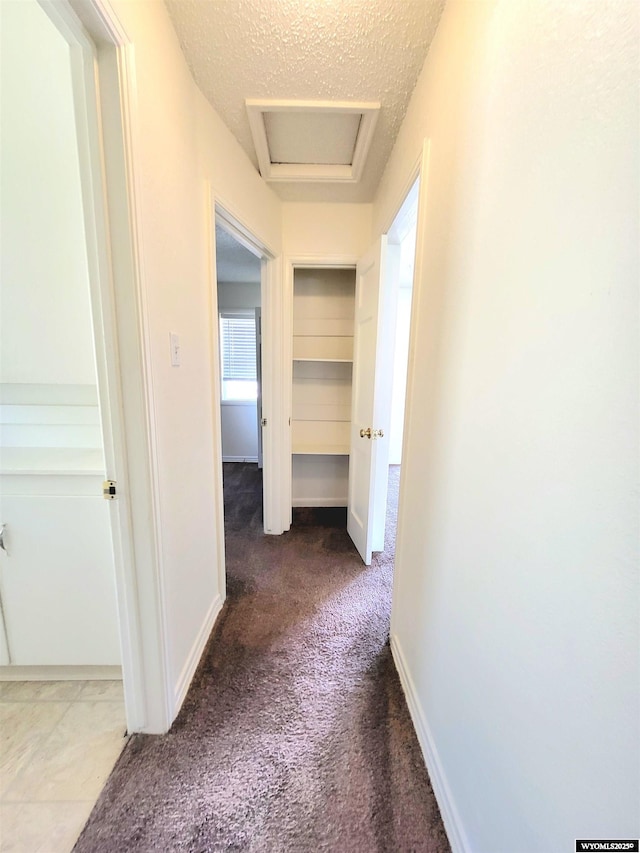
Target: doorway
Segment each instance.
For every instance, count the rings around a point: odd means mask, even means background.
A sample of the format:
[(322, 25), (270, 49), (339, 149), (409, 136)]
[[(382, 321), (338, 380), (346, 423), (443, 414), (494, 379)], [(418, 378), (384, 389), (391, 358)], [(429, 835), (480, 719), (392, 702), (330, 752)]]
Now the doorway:
[[(256, 505), (263, 506), (262, 387), (262, 331), (261, 258), (240, 243), (219, 221), (215, 227), (218, 352), (220, 373), (220, 414), (225, 524), (246, 524), (247, 506), (254, 515)], [(251, 493), (251, 501), (244, 501), (242, 496)]]
[[(419, 178), (413, 186), (396, 216), (388, 233), (388, 251), (396, 254), (395, 263), (388, 266), (389, 278), (383, 286), (392, 290), (393, 294), (392, 302), (395, 306), (395, 317), (393, 323), (393, 349), (389, 357), (392, 367), (390, 399), (388, 477), (385, 518), (397, 518), (406, 404), (406, 396), (415, 265), (419, 184)], [(390, 534), (383, 537), (386, 547), (395, 549), (396, 524)]]
[(72, 846), (125, 742), (126, 730), (116, 578), (118, 519), (102, 496), (105, 476), (114, 477), (117, 467), (110, 467), (118, 412), (112, 409), (106, 386), (108, 336), (103, 327), (100, 267), (101, 238), (93, 192), (100, 153), (87, 142), (97, 138), (97, 120), (91, 123), (89, 94), (92, 81), (85, 76), (84, 50), (92, 57), (92, 47), (72, 18), (65, 27), (35, 0), (2, 5), (2, 270), (1, 373), (3, 444), (1, 486), (3, 535), (0, 568), (0, 715), (3, 734), (0, 787), (5, 841), (33, 849), (47, 846), (53, 837), (61, 847)]
[(420, 180), (418, 176), (414, 181), (386, 233), (379, 238), (359, 262), (356, 271), (356, 297), (353, 356), (353, 387), (350, 434), (348, 531), (365, 564), (370, 565), (373, 552), (384, 550), (390, 461), (400, 465), (409, 356), (411, 300), (416, 242)]

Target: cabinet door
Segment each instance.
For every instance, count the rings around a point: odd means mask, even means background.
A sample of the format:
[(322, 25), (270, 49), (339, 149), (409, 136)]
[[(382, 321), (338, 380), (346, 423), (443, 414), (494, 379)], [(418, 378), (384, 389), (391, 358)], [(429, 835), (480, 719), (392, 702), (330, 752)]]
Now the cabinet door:
[(113, 558), (107, 502), (100, 497), (83, 496), (3, 495), (3, 520), (7, 523), (9, 556), (2, 554), (0, 565), (3, 601), (12, 663), (18, 665), (115, 665), (120, 663)]

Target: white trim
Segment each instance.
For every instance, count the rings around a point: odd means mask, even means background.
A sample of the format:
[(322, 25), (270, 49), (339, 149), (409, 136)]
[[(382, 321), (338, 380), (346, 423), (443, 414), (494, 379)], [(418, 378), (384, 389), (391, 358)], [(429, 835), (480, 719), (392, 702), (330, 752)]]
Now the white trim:
[(255, 234), (250, 225), (246, 224), (239, 212), (220, 195), (215, 193), (214, 208), (215, 224), (221, 226), (239, 242), (246, 249), (259, 258), (265, 257), (269, 260), (276, 257), (276, 252), (270, 244)]
[(209, 337), (209, 353), (211, 368), (211, 405), (214, 476), (214, 497), (215, 507), (214, 511), (216, 530), (216, 547), (218, 574), (218, 588), (221, 602), (226, 601), (226, 562), (225, 551), (222, 440), (221, 395), (221, 379), (219, 337), (219, 310), (217, 296), (216, 240), (215, 233), (216, 222), (215, 201), (210, 183), (205, 183), (205, 213), (208, 238), (207, 243), (209, 279), (210, 324)]
[[(41, 5), (70, 46), (70, 50), (82, 188), (94, 334), (105, 455), (108, 477), (118, 482), (119, 499), (110, 505), (111, 527), (118, 606), (118, 617), (125, 687), (127, 723), (129, 731), (141, 730), (147, 723), (143, 652), (130, 503), (130, 485), (127, 461), (118, 336), (112, 268), (112, 248), (107, 200), (100, 91), (98, 49), (92, 39), (98, 31), (101, 43), (113, 47), (123, 35), (121, 27), (110, 27), (111, 8), (100, 0), (95, 0), (80, 7), (67, 0), (55, 0)], [(118, 102), (119, 120), (124, 122), (124, 102)], [(88, 33), (84, 27), (87, 16), (91, 19)], [(115, 191), (122, 193), (124, 188), (120, 182)], [(112, 77), (112, 86), (120, 75), (116, 72)], [(113, 29), (118, 29), (118, 36), (114, 38)]]
[(245, 407), (249, 407), (256, 408), (257, 404), (257, 399), (251, 400), (221, 400), (220, 406), (224, 407), (231, 406)]
[(130, 43), (129, 37), (110, 1), (111, 0), (68, 0), (69, 5), (90, 33), (96, 44), (123, 45)]
[[(136, 356), (138, 370), (129, 369), (123, 375), (123, 387), (130, 381), (129, 394), (138, 397), (136, 409), (143, 420), (142, 432), (127, 436), (130, 454), (134, 453), (144, 468), (144, 475), (139, 468), (137, 483), (144, 501), (151, 510), (150, 524), (145, 525), (145, 542), (148, 576), (143, 582), (138, 565), (136, 571), (136, 587), (146, 587), (139, 601), (141, 618), (148, 623), (146, 627), (147, 640), (143, 666), (144, 691), (146, 695), (146, 711), (143, 725), (134, 729), (154, 733), (167, 731), (173, 719), (171, 707), (168, 648), (161, 527), (162, 517), (158, 485), (159, 479), (158, 447), (153, 390), (151, 348), (147, 323), (148, 307), (144, 261), (138, 161), (137, 93), (133, 44), (127, 43), (116, 46), (124, 174), (119, 178), (125, 181), (130, 259), (126, 275), (131, 291), (125, 308), (134, 316), (137, 327)], [(112, 12), (105, 0), (91, 0), (101, 9), (103, 17)], [(125, 667), (125, 691), (130, 695), (130, 685)], [(125, 286), (124, 279), (121, 283), (120, 300)], [(150, 631), (153, 635), (152, 646), (148, 645)]]
[(261, 321), (262, 343), (262, 408), (261, 417), (267, 421), (262, 433), (263, 452), (264, 532), (271, 535), (279, 535), (289, 528), (289, 515), (290, 509), (284, 500), (286, 479), (283, 475), (288, 434), (288, 423), (283, 402), (286, 391), (284, 383), (286, 364), (285, 357), (287, 341), (283, 328), (283, 296), (281, 258), (276, 258), (271, 261), (263, 260), (261, 271)]
[(251, 457), (243, 456), (234, 456), (222, 455), (222, 462), (229, 462), (233, 463), (238, 462), (254, 463), (257, 464), (258, 460), (258, 456), (249, 456)]
[(75, 665), (55, 666), (39, 665), (35, 666), (15, 665), (0, 666), (0, 682), (25, 681), (48, 681), (99, 680), (122, 680), (122, 668), (118, 665)]
[(224, 603), (221, 595), (217, 595), (213, 600), (188, 656), (174, 689), (173, 701), (174, 719), (181, 708), (198, 665), (217, 618)]
[[(283, 502), (282, 447), (287, 438), (283, 429), (282, 385), (283, 373), (282, 295), (280, 261), (269, 244), (228, 206), (222, 197), (217, 196), (210, 186), (210, 247), (215, 249), (215, 233), (214, 222), (225, 230), (261, 259), (262, 357), (262, 417), (267, 420), (263, 432), (263, 516), (265, 533), (279, 535), (289, 526), (285, 522), (289, 510)], [(212, 301), (216, 326), (211, 348), (214, 377), (214, 422), (220, 430), (220, 362), (217, 323), (217, 283), (215, 273), (215, 251), (210, 261)], [(220, 501), (222, 501), (222, 487), (220, 478)], [(222, 451), (215, 459), (222, 459)]]
[(119, 446), (120, 463), (117, 478), (120, 499), (111, 505), (120, 527), (124, 567), (116, 573), (127, 721), (129, 731), (166, 732), (172, 720), (162, 566), (162, 545), (160, 535), (160, 510), (157, 487), (158, 475), (149, 336), (146, 321), (146, 300), (142, 244), (142, 220), (139, 202), (138, 141), (134, 48), (109, 0), (55, 0), (61, 9), (85, 26), (96, 47), (96, 89), (103, 146), (103, 182), (106, 188), (106, 226), (110, 243), (108, 293), (101, 293), (107, 304), (106, 321), (111, 324), (115, 340), (107, 365), (115, 378), (112, 390), (124, 424)]
[[(416, 239), (409, 333), (409, 350), (407, 370), (403, 437), (401, 455), (403, 469), (410, 465), (410, 456), (407, 450), (410, 427), (410, 415), (414, 391), (419, 394), (414, 388), (416, 367), (415, 362), (415, 337), (422, 293), (423, 272), (425, 261), (426, 228), (430, 172), (430, 139), (424, 138), (417, 176), (414, 168), (405, 185), (406, 192), (388, 225), (389, 230), (392, 226), (393, 222), (411, 188), (417, 177), (420, 179), (416, 227)], [(396, 568), (402, 561), (402, 541), (404, 534), (404, 514), (403, 510), (406, 499), (407, 478), (401, 474), (399, 487), (394, 574), (394, 586), (392, 594), (391, 617), (391, 625), (393, 630), (397, 597), (395, 589), (397, 574)]]
[(430, 147), (430, 141), (425, 138), (419, 154), (415, 160), (391, 206), (389, 212), (382, 221), (383, 224), (380, 230), (380, 234), (388, 234), (391, 230), (394, 222), (412, 188), (418, 178), (423, 178), (426, 174), (424, 168), (426, 154), (426, 161), (428, 164), (428, 159)]
[(390, 640), (392, 655), (422, 752), (429, 776), (453, 853), (470, 853), (471, 848), (458, 811), (427, 720), (420, 702), (397, 636), (392, 634)]
[[(381, 105), (377, 102), (362, 102), (314, 100), (289, 100), (255, 99), (250, 98), (245, 100), (247, 114), (253, 138), (261, 176), (268, 182), (308, 182), (355, 183), (360, 180), (375, 128)], [(358, 130), (351, 165), (333, 165), (306, 163), (296, 164), (272, 163), (264, 120), (264, 114), (269, 112), (283, 113), (342, 114), (360, 115), (361, 119)]]
[(291, 268), (302, 268), (355, 269), (359, 259), (356, 255), (346, 254), (299, 254), (286, 256), (285, 261)]

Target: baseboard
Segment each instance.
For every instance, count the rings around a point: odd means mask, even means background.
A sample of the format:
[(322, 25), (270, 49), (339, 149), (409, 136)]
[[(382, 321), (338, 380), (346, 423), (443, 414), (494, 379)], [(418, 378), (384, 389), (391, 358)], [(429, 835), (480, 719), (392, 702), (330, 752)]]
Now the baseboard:
[(391, 635), (391, 650), (416, 733), (418, 738), (434, 792), (453, 853), (470, 853), (471, 848), (453, 798), (428, 724), (416, 691), (397, 637)]
[(122, 680), (122, 670), (120, 665), (91, 666), (87, 665), (55, 666), (21, 666), (11, 665), (9, 666), (0, 666), (0, 681), (62, 681), (85, 680)]
[(179, 712), (183, 703), (208, 639), (210, 635), (217, 617), (224, 603), (222, 597), (218, 594), (214, 599), (209, 609), (176, 684), (174, 691), (174, 706), (171, 719), (173, 721)]
[(257, 463), (258, 459), (257, 456), (251, 456), (247, 457), (243, 456), (227, 456), (223, 455), (222, 460), (224, 462), (236, 462)]

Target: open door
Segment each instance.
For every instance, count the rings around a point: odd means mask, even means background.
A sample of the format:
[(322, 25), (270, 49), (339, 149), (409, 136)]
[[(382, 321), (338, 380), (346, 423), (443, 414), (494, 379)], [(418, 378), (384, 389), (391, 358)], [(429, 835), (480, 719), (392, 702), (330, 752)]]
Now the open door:
[(261, 306), (255, 308), (255, 330), (256, 352), (256, 370), (257, 392), (257, 404), (256, 408), (257, 420), (257, 457), (259, 470), (263, 468), (263, 447), (262, 422), (263, 418), (262, 411), (262, 337), (261, 314)]
[(384, 287), (387, 258), (387, 236), (382, 236), (357, 265), (356, 280), (352, 398), (347, 529), (365, 564), (370, 565), (373, 551), (384, 548), (384, 526), (388, 479), (388, 434), (391, 373), (391, 358), (387, 357), (393, 346), (394, 305), (389, 304), (389, 288)]

